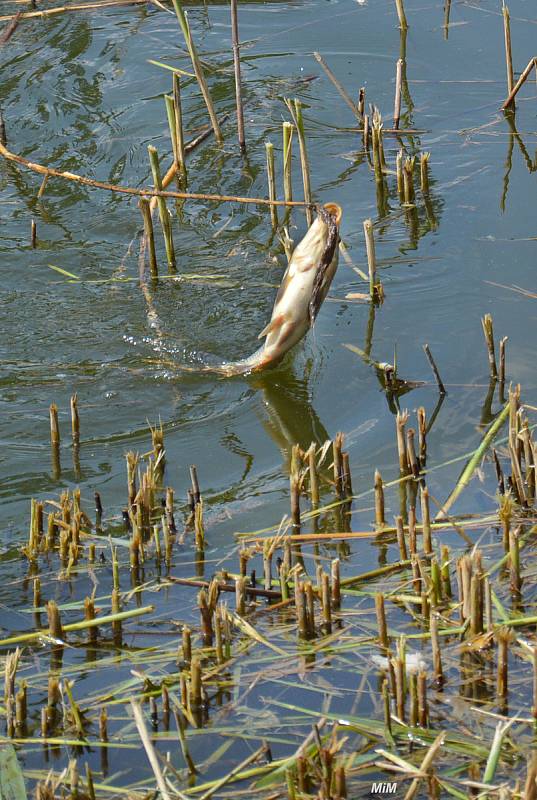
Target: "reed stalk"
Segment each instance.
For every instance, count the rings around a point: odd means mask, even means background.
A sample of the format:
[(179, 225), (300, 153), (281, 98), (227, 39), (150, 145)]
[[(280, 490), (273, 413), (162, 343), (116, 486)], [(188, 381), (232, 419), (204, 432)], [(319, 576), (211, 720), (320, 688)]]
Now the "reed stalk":
[(401, 561), (406, 561), (408, 559), (408, 555), (406, 545), (404, 529), (403, 520), (402, 516), (395, 516), (395, 524), (400, 557)]
[(477, 636), (483, 632), (483, 608), (482, 585), (482, 577), (478, 574), (471, 575), (470, 590), (470, 632), (472, 636)]
[(180, 171), (179, 155), (178, 140), (178, 134), (176, 125), (176, 121), (174, 97), (169, 95), (164, 95), (165, 107), (167, 116), (173, 155), (173, 162), (177, 175)]
[[(159, 215), (163, 232), (169, 272), (173, 274), (176, 270), (176, 263), (173, 239), (170, 217), (166, 203), (163, 197), (159, 197), (157, 202), (159, 211)], [(158, 191), (162, 191), (162, 183), (159, 159), (155, 146), (149, 145), (148, 150), (153, 180), (155, 187)]]
[(399, 128), (401, 111), (401, 99), (402, 79), (403, 61), (400, 57), (397, 62), (396, 67), (395, 96), (394, 103), (394, 107), (393, 128), (397, 130)]
[(511, 35), (510, 24), (510, 16), (508, 8), (503, 1), (502, 12), (503, 16), (504, 32), (505, 53), (507, 77), (507, 87), (508, 95), (510, 95), (513, 90), (514, 82), (514, 75), (512, 55)]
[(449, 601), (452, 597), (452, 591), (450, 573), (450, 555), (449, 548), (446, 544), (441, 547), (441, 571), (442, 593)]
[(363, 123), (363, 131), (362, 133), (364, 149), (367, 151), (369, 149), (370, 139), (370, 120), (368, 114), (364, 114)]
[(360, 118), (363, 122), (365, 107), (366, 95), (366, 91), (365, 87), (360, 87), (358, 95), (357, 110)]
[(372, 141), (373, 163), (376, 184), (382, 189), (383, 187), (383, 169), (381, 144), (382, 140), (382, 124), (380, 120), (379, 115), (375, 112), (373, 116), (372, 127)]
[[(47, 604), (47, 614), (49, 627), (48, 631), (48, 635), (57, 642), (60, 643), (64, 640), (64, 631), (62, 627), (60, 612), (56, 603), (54, 600), (49, 600)], [(22, 641), (26, 641), (28, 639), (23, 638)]]
[(296, 99), (293, 100), (285, 99), (286, 105), (293, 119), (297, 134), (299, 145), (303, 182), (304, 196), (304, 200), (307, 205), (306, 210), (308, 225), (311, 225), (313, 221), (313, 213), (311, 207), (312, 202), (309, 160), (306, 143), (305, 131), (302, 112), (302, 104), (300, 100)]
[(408, 468), (405, 433), (405, 426), (408, 421), (409, 417), (408, 411), (405, 410), (401, 412), (398, 409), (396, 417), (396, 428), (397, 444), (399, 463), (399, 467), (400, 475), (405, 476), (408, 472)]
[(505, 110), (514, 104), (514, 100), (518, 92), (533, 70), (533, 69), (537, 69), (537, 57), (532, 57), (523, 71), (520, 75), (516, 83), (501, 107), (502, 110)]
[(520, 556), (519, 537), (520, 529), (518, 528), (515, 530), (509, 530), (509, 559), (510, 585), (511, 591), (515, 594), (520, 594), (522, 584), (520, 570)]
[(427, 689), (427, 673), (423, 670), (419, 670), (417, 677), (418, 703), (418, 717), (419, 725), (425, 729), (428, 725), (428, 712)]
[(300, 580), (295, 580), (294, 593), (296, 613), (297, 623), (297, 629), (299, 638), (306, 640), (309, 635), (309, 627), (307, 613), (304, 585)]
[(200, 658), (196, 655), (192, 657), (190, 668), (189, 701), (189, 706), (191, 710), (197, 709), (201, 706), (203, 697), (202, 672)]
[(235, 580), (235, 589), (236, 613), (240, 616), (245, 616), (246, 612), (246, 577), (241, 576)]
[(131, 707), (138, 732), (155, 777), (160, 794), (164, 800), (172, 800), (158, 758), (157, 753), (152, 742), (146, 726), (141, 707), (133, 698), (131, 701)]
[(442, 588), (440, 567), (436, 556), (432, 556), (430, 564), (430, 592), (431, 604), (434, 609), (440, 605), (442, 601)]
[(142, 214), (144, 225), (144, 233), (149, 249), (149, 255), (150, 273), (153, 278), (158, 278), (158, 265), (156, 253), (154, 233), (151, 210), (150, 209), (150, 201), (146, 198), (140, 198), (139, 203), (139, 207)]
[(509, 413), (509, 404), (506, 404), (504, 408), (498, 415), (487, 431), (480, 444), (474, 452), (469, 460), (450, 495), (441, 507), (436, 517), (437, 520), (442, 517), (451, 507), (458, 498), (464, 489), (469, 483), (483, 456), (505, 422), (507, 421)]
[(60, 472), (60, 433), (58, 417), (58, 408), (56, 404), (52, 403), (49, 408), (50, 426), (50, 436), (53, 471), (57, 476)]
[(360, 115), (357, 107), (345, 89), (329, 67), (319, 52), (314, 51), (313, 56), (320, 65), (329, 79), (332, 83), (344, 101), (348, 106), (354, 115), (360, 120)]
[(416, 479), (419, 475), (420, 469), (416, 453), (415, 444), (415, 431), (413, 428), (409, 428), (406, 434), (406, 440), (407, 461), (410, 471)]
[(308, 638), (315, 638), (315, 621), (314, 592), (312, 583), (309, 579), (304, 582), (304, 587), (306, 611), (306, 615), (308, 634)]
[(342, 453), (342, 486), (343, 496), (348, 498), (352, 498), (353, 493), (352, 482), (352, 478), (350, 466), (350, 458), (348, 452), (344, 451)]
[(442, 396), (446, 394), (446, 390), (441, 378), (438, 368), (434, 359), (431, 352), (428, 344), (424, 344), (423, 348), (432, 370), (438, 387), (439, 392)]
[(377, 623), (379, 644), (386, 650), (389, 648), (389, 642), (385, 611), (384, 595), (381, 593), (375, 593), (375, 606)]
[(377, 267), (375, 247), (373, 228), (373, 223), (371, 219), (366, 219), (363, 223), (368, 264), (369, 284), (369, 290), (370, 296), (373, 301), (377, 300), (379, 296), (379, 288), (380, 284), (377, 281), (376, 273)]
[(513, 637), (511, 630), (507, 627), (501, 627), (496, 632), (496, 641), (498, 646), (497, 665), (497, 679), (496, 688), (498, 698), (501, 704), (505, 703), (508, 692), (508, 653), (510, 644), (512, 643)]
[(292, 180), (292, 142), (294, 128), (292, 123), (285, 121), (282, 123), (283, 145), (283, 184), (285, 201), (293, 201)]
[[(86, 620), (95, 620), (96, 618), (95, 606), (93, 598), (87, 596), (84, 601), (85, 617)], [(98, 635), (98, 629), (96, 625), (92, 625), (89, 629), (89, 638), (90, 644), (94, 645), (97, 641)]]
[(242, 99), (241, 77), (240, 54), (240, 48), (238, 26), (238, 21), (237, 0), (230, 0), (232, 41), (235, 85), (236, 111), (237, 115), (237, 128), (239, 145), (242, 153), (246, 153), (243, 106)]
[(420, 490), (421, 511), (422, 519), (423, 549), (426, 555), (433, 553), (431, 533), (431, 524), (429, 498), (429, 493), (427, 487), (423, 486)]
[(186, 624), (182, 628), (182, 656), (183, 660), (186, 664), (190, 664), (192, 657), (192, 651), (191, 630)]
[(403, 167), (404, 201), (406, 205), (413, 205), (415, 201), (414, 179), (415, 157), (411, 157), (404, 158)]
[(403, 30), (407, 30), (408, 26), (403, 3), (403, 0), (395, 0), (395, 4), (399, 22), (399, 27)]
[(331, 601), (333, 610), (339, 610), (341, 606), (341, 589), (340, 566), (340, 559), (334, 559), (331, 563)]
[(491, 378), (496, 379), (498, 378), (498, 374), (496, 362), (494, 338), (492, 318), (490, 314), (485, 314), (481, 321), (482, 326), (487, 348), (490, 374)]
[(291, 521), (295, 531), (299, 532), (301, 524), (300, 497), (300, 493), (299, 482), (296, 476), (291, 475), (290, 480), (290, 505)]
[(181, 99), (181, 92), (180, 79), (178, 73), (173, 73), (173, 93), (174, 129), (176, 140), (177, 159), (180, 176), (183, 186), (187, 185), (186, 151), (185, 146), (183, 128), (183, 119)]
[(415, 495), (414, 490), (410, 496), (410, 503), (408, 507), (407, 517), (408, 531), (408, 537), (409, 551), (411, 556), (416, 554), (417, 550), (417, 525), (416, 516)]
[(381, 529), (386, 525), (385, 516), (385, 510), (384, 487), (382, 478), (380, 472), (376, 469), (374, 480), (375, 506), (375, 525), (377, 529)]
[(420, 155), (420, 183), (421, 191), (424, 196), (428, 196), (430, 191), (429, 182), (429, 168), (430, 152), (422, 152)]
[(332, 450), (333, 454), (333, 472), (336, 497), (341, 500), (344, 496), (343, 487), (343, 476), (342, 453), (344, 438), (342, 433), (338, 432), (334, 438)]
[(219, 144), (223, 141), (223, 137), (202, 66), (197, 50), (192, 37), (187, 15), (182, 6), (180, 0), (173, 0), (174, 9), (188, 49), (195, 75), (207, 108), (216, 140)]
[(405, 679), (403, 662), (400, 657), (398, 657), (392, 660), (395, 680), (395, 694), (397, 715), (401, 721), (405, 722)]
[[(276, 184), (275, 173), (274, 150), (274, 145), (270, 142), (265, 142), (268, 186), (269, 198), (273, 202), (276, 198)], [(270, 209), (272, 227), (276, 228), (278, 224), (278, 218), (276, 206), (272, 205), (271, 204)]]
[(397, 189), (400, 201), (400, 202), (404, 202), (404, 182), (403, 165), (404, 153), (402, 149), (397, 152), (396, 159), (396, 177)]
[(203, 514), (203, 501), (201, 498), (200, 501), (196, 504), (194, 514), (194, 528), (196, 549), (203, 552), (205, 544), (205, 530)]
[(322, 611), (323, 629), (325, 634), (331, 633), (332, 629), (331, 600), (331, 594), (330, 579), (327, 573), (323, 573), (321, 580), (321, 603)]
[(440, 686), (442, 685), (444, 679), (440, 645), (438, 633), (438, 619), (436, 613), (431, 609), (430, 616), (430, 633), (432, 650), (434, 678), (436, 683)]
[(309, 477), (309, 484), (312, 509), (316, 509), (320, 503), (319, 483), (316, 460), (316, 443), (312, 442), (307, 452)]
[(492, 615), (492, 588), (490, 584), (490, 579), (488, 575), (485, 575), (483, 579), (483, 600), (485, 620), (487, 633), (491, 633), (494, 629), (494, 619)]

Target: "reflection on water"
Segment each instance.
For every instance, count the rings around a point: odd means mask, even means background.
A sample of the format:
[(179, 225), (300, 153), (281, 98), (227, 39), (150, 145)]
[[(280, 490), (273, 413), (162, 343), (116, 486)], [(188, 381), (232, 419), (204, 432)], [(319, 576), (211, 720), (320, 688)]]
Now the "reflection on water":
[(505, 161), (505, 172), (503, 182), (503, 189), (500, 202), (501, 211), (505, 213), (506, 207), (506, 203), (509, 187), (509, 181), (512, 168), (514, 146), (516, 142), (528, 170), (530, 174), (537, 170), (537, 149), (534, 160), (531, 158), (524, 142), (516, 127), (516, 113), (514, 109), (509, 109), (503, 112), (509, 127), (508, 149)]
[(330, 437), (310, 400), (310, 392), (307, 376), (300, 380), (286, 373), (276, 376), (268, 374), (257, 378), (253, 382), (256, 390), (262, 393), (264, 414), (260, 420), (284, 458), (285, 470), (289, 472), (291, 449), (297, 443), (305, 451), (313, 442), (317, 446), (323, 445)]

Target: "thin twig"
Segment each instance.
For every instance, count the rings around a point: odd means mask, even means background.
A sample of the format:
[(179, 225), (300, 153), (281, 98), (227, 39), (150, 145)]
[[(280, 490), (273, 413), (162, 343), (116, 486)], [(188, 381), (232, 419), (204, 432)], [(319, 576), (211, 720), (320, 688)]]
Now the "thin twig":
[(510, 106), (519, 90), (528, 77), (532, 69), (535, 68), (537, 69), (537, 57), (532, 57), (524, 70), (521, 74), (518, 80), (507, 98), (501, 107), (501, 110), (504, 110)]
[(350, 108), (359, 121), (361, 121), (361, 117), (355, 104), (345, 89), (333, 73), (324, 60), (320, 53), (314, 51), (313, 55), (337, 90), (340, 95)]
[[(131, 700), (131, 706), (137, 728), (149, 761), (156, 779), (159, 790), (162, 796), (163, 800), (173, 800), (169, 791), (160, 766), (155, 749), (146, 727), (141, 706), (135, 700)], [(186, 795), (174, 788), (174, 796), (181, 798), (182, 800), (186, 800)]]
[(1, 46), (8, 42), (11, 37), (14, 33), (18, 25), (23, 12), (19, 11), (13, 18), (9, 24), (6, 27), (4, 31), (0, 37), (0, 46)]
[(216, 791), (220, 789), (247, 766), (258, 759), (262, 755), (266, 752), (266, 746), (263, 744), (253, 753), (248, 756), (239, 764), (235, 767), (226, 775), (214, 783), (214, 785), (201, 795), (200, 800), (208, 800)]
[[(442, 746), (446, 733), (442, 731), (436, 738), (428, 750), (420, 766), (419, 770), (422, 775), (426, 775), (431, 767), (438, 751)], [(413, 800), (413, 799), (418, 791), (422, 778), (421, 776), (414, 779), (405, 796), (405, 800)]]
[(444, 395), (446, 394), (446, 390), (439, 373), (438, 369), (434, 360), (428, 344), (424, 344), (423, 347), (425, 353), (428, 359), (435, 378), (437, 382), (438, 387), (440, 394)]
[[(111, 184), (95, 180), (69, 172), (65, 172), (39, 164), (31, 162), (23, 157), (13, 153), (0, 143), (0, 153), (5, 159), (19, 164), (35, 172), (45, 176), (65, 179), (82, 185), (135, 196), (157, 197), (185, 199), (205, 200), (221, 202), (236, 202), (248, 204), (307, 207), (313, 204), (302, 201), (269, 200), (264, 198), (256, 198), (226, 195), (169, 191), (159, 191), (149, 188), (137, 188)], [(208, 135), (204, 132), (203, 136)]]
[[(265, 589), (246, 585), (245, 592), (254, 597), (261, 597), (269, 599), (281, 599), (281, 591)], [(181, 578), (173, 576), (168, 576), (169, 581), (177, 584), (199, 588), (207, 588), (211, 585), (209, 581)], [(220, 583), (219, 581), (218, 586), (219, 591), (223, 591), (235, 593), (236, 587), (234, 583)]]
[(13, 20), (16, 16), (20, 19), (29, 19), (39, 17), (49, 16), (69, 11), (81, 11), (126, 5), (135, 5), (146, 4), (148, 0), (106, 0), (103, 2), (98, 2), (79, 4), (66, 5), (58, 7), (14, 14), (0, 16), (0, 21), (4, 21)]

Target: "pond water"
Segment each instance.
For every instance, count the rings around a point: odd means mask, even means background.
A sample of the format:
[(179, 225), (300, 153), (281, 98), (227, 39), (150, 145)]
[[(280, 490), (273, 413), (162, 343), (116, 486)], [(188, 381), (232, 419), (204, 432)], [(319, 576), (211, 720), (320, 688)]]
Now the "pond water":
[[(506, 95), (502, 16), (497, 0), (451, 3), (448, 26), (444, 3), (407, 0), (408, 33), (402, 35), (390, 0), (297, 0), (293, 2), (240, 2), (247, 155), (241, 157), (236, 139), (228, 4), (188, 5), (189, 18), (219, 115), (227, 114), (222, 147), (209, 137), (187, 157), (190, 191), (267, 197), (264, 142), (275, 145), (278, 195), (282, 196), (281, 122), (290, 118), (283, 97), (302, 99), (314, 199), (342, 206), (341, 237), (354, 264), (367, 273), (363, 220), (372, 218), (385, 300), (378, 309), (346, 297), (368, 287), (343, 259), (313, 331), (274, 371), (258, 377), (229, 379), (179, 370), (207, 358), (240, 359), (255, 351), (287, 259), (264, 206), (192, 201), (171, 206), (178, 275), (140, 288), (138, 257), (141, 217), (135, 199), (52, 178), (39, 199), (40, 175), (0, 161), (2, 223), (0, 235), (0, 577), (0, 632), (3, 636), (32, 627), (30, 582), (17, 548), (27, 540), (30, 498), (47, 499), (79, 486), (88, 509), (99, 491), (111, 531), (122, 537), (120, 522), (126, 495), (125, 452), (151, 450), (150, 426), (161, 421), (165, 432), (166, 484), (174, 486), (179, 505), (186, 502), (190, 464), (196, 464), (205, 503), (207, 577), (237, 548), (234, 534), (276, 526), (289, 509), (290, 446), (324, 442), (343, 431), (356, 495), (372, 489), (375, 468), (388, 480), (398, 477), (394, 413), (373, 367), (345, 345), (366, 349), (379, 363), (396, 359), (400, 377), (425, 383), (399, 399), (401, 408), (435, 410), (439, 394), (421, 345), (428, 342), (448, 391), (428, 438), (428, 465), (443, 465), (428, 478), (430, 494), (443, 501), (500, 405), (497, 394), (488, 408), (488, 364), (480, 317), (492, 314), (496, 338), (507, 336), (507, 380), (522, 384), (525, 400), (535, 402), (536, 300), (521, 290), (535, 291), (536, 91), (531, 79), (521, 92), (515, 116), (498, 110)], [(147, 145), (154, 144), (166, 166), (172, 158), (163, 95), (171, 89), (171, 71), (150, 61), (190, 70), (176, 17), (150, 4), (71, 12), (21, 22), (1, 51), (0, 99), (9, 149), (35, 162), (112, 183), (139, 187), (151, 185)], [(382, 200), (353, 115), (314, 58), (318, 50), (354, 99), (362, 85), (391, 129), (396, 60), (406, 55), (401, 128), (413, 133), (385, 136), (386, 190)], [(415, 210), (401, 208), (395, 181), (395, 158), (401, 145), (409, 156), (430, 151), (430, 196), (427, 208), (417, 182)], [(510, 5), (515, 68), (519, 73), (535, 53), (536, 15), (532, 0), (512, 0)], [(92, 575), (59, 582), (56, 563), (42, 571), (43, 594), (65, 604), (92, 591)], [(489, 466), (462, 496), (454, 512), (486, 513), (494, 508), (495, 477)], [(169, 591), (143, 599), (158, 604), (156, 620), (198, 620), (191, 610), (194, 594)], [(208, 118), (195, 81), (182, 79), (182, 99), (187, 139), (199, 133)], [(378, 542), (368, 538), (350, 544), (341, 567), (345, 576), (377, 567)], [(297, 691), (272, 682), (251, 696), (251, 725), (277, 726), (268, 705), (260, 709), (260, 697), (297, 698)], [(93, 703), (99, 691), (82, 649), (64, 655), (77, 671), (77, 695)], [(58, 404), (62, 431), (61, 475), (51, 470), (48, 413), (50, 402)], [(127, 749), (111, 783), (123, 786), (151, 775)], [(372, 529), (372, 494), (355, 501), (348, 524), (353, 532)], [(75, 465), (69, 440), (69, 396), (79, 397), (82, 443)], [(335, 707), (343, 714), (357, 681), (341, 670)], [(177, 555), (174, 574), (194, 575), (193, 548), (187, 543)], [(293, 210), (288, 221), (291, 237), (297, 242), (307, 230), (303, 211)], [(41, 751), (27, 746), (23, 758), (30, 777), (43, 766)], [(303, 197), (297, 140), (293, 142), (294, 197)], [(107, 565), (97, 569), (97, 595), (109, 595), (111, 576)], [(158, 624), (131, 638), (130, 645), (154, 645)], [(237, 741), (225, 754), (229, 768), (245, 756)], [(45, 666), (37, 648), (33, 685), (42, 686)], [(132, 664), (117, 664), (109, 683), (129, 678)], [(398, 513), (397, 492), (386, 497), (388, 520)], [(165, 275), (165, 250), (157, 227), (160, 270)], [(30, 247), (31, 219), (37, 224), (37, 248)], [(37, 719), (42, 695), (32, 697), (31, 714)], [(201, 736), (197, 756), (208, 756), (207, 739)], [(21, 6), (5, 1), (1, 13), (15, 13)], [(456, 533), (448, 533), (441, 542), (460, 546)], [(328, 518), (322, 529), (337, 530), (337, 518)], [(216, 777), (221, 771), (208, 764), (203, 776)], [(360, 714), (370, 712), (370, 701), (364, 698)], [(322, 705), (322, 669), (316, 687)], [(97, 754), (87, 757), (99, 771)]]

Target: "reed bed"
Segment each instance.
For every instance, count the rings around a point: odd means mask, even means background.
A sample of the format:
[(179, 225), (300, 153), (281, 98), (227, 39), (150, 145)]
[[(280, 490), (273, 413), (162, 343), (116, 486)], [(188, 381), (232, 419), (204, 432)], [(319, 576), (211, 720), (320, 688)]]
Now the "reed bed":
[[(534, 424), (524, 406), (519, 387), (510, 387), (506, 402), (469, 458), (449, 496), (433, 515), (427, 483), (430, 471), (443, 466), (428, 464), (424, 410), (418, 412), (419, 448), (414, 449), (409, 413), (402, 412), (394, 429), (394, 467), (388, 481), (377, 472), (370, 488), (355, 485), (342, 434), (322, 447), (295, 448), (292, 461), (289, 515), (273, 530), (236, 534), (237, 543), (214, 574), (205, 562), (211, 541), (202, 476), (190, 465), (191, 488), (182, 500), (167, 482), (180, 466), (167, 464), (164, 428), (155, 425), (146, 454), (126, 453), (125, 503), (96, 494), (92, 503), (77, 490), (31, 501), (27, 542), (20, 550), (20, 581), (33, 588), (33, 602), (19, 610), (20, 628), (0, 640), (4, 678), (2, 748), (6, 778), (21, 798), (21, 775), (39, 797), (63, 794), (105, 798), (116, 794), (140, 797), (156, 788), (163, 797), (225, 797), (229, 796), (353, 798), (374, 784), (396, 781), (407, 798), (422, 792), (463, 797), (470, 787), (493, 794), (502, 787), (514, 797), (535, 772), (531, 749), (537, 701), (524, 687), (537, 686), (534, 596), (537, 578), (532, 562), (536, 532)], [(487, 514), (453, 514), (452, 509), (480, 466), (499, 487)], [(354, 504), (370, 494), (373, 505), (370, 530), (352, 531), (347, 524)], [(361, 573), (352, 570), (354, 547), (378, 548), (380, 566)], [(73, 439), (84, 451), (83, 410), (75, 396), (71, 402)], [(58, 408), (51, 404), (51, 452), (62, 447)], [(70, 603), (54, 600), (57, 583), (79, 587)], [(33, 753), (48, 754), (53, 769), (24, 766)], [(130, 759), (141, 747), (148, 761), (145, 770)], [(82, 588), (93, 574), (95, 587), (85, 596)], [(183, 611), (170, 617), (166, 609), (170, 602)], [(119, 774), (114, 766), (118, 758), (127, 766)], [(322, 681), (302, 682), (305, 673)]]

